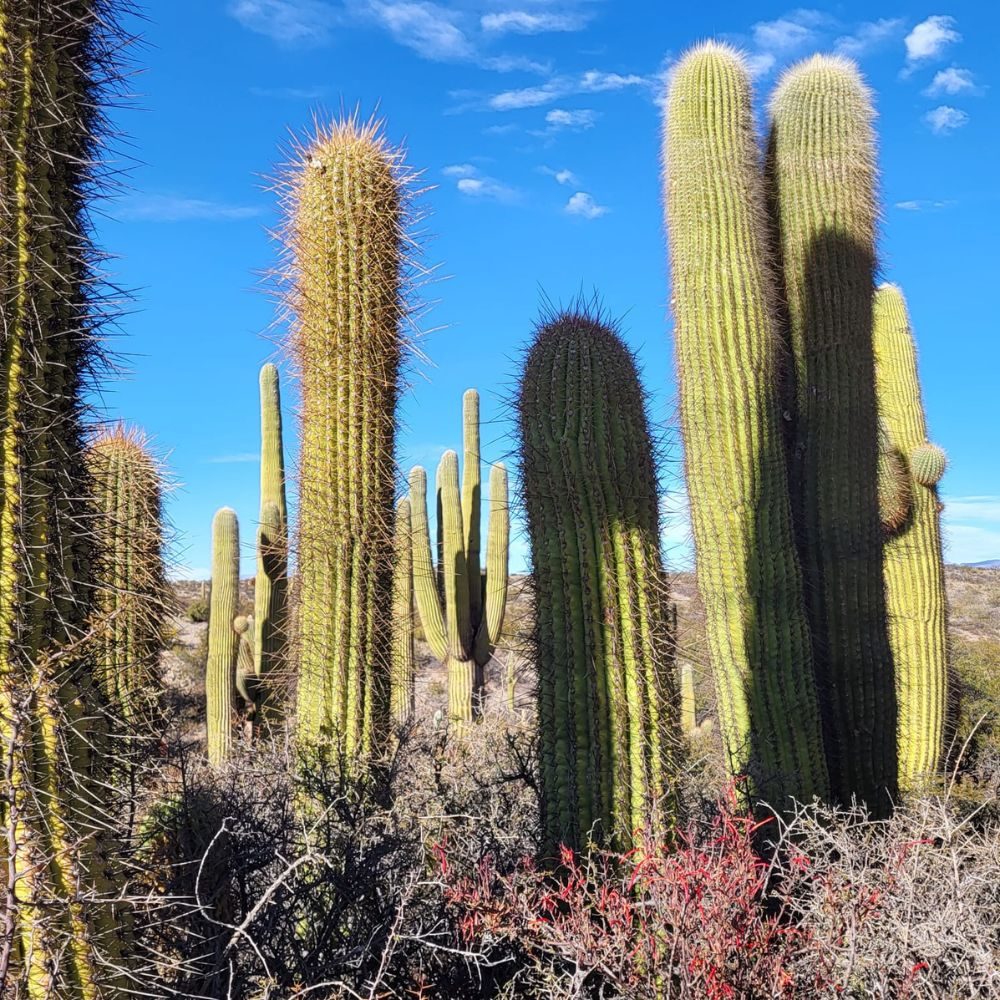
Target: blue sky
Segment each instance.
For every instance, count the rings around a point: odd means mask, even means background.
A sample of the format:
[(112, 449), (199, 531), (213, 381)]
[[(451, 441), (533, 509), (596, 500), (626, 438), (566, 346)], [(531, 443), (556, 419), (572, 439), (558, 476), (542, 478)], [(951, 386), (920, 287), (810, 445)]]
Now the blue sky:
[[(135, 52), (134, 106), (115, 115), (136, 163), (128, 192), (104, 206), (98, 238), (115, 255), (114, 278), (136, 294), (113, 345), (130, 371), (104, 393), (107, 410), (148, 430), (177, 480), (168, 508), (178, 534), (175, 561), (179, 575), (207, 575), (211, 514), (224, 503), (238, 509), (244, 536), (245, 572), (250, 573), (258, 500), (258, 367), (276, 355), (281, 337), (264, 277), (278, 255), (269, 231), (280, 221), (268, 180), (283, 162), (288, 139), (345, 108), (384, 116), (389, 139), (405, 144), (409, 165), (422, 172), (422, 265), (434, 269), (423, 289), (422, 352), (402, 407), (401, 467), (436, 464), (442, 450), (459, 444), (461, 392), (471, 385), (482, 391), (485, 459), (505, 459), (513, 448), (507, 399), (543, 295), (557, 302), (597, 291), (639, 355), (656, 425), (675, 456), (664, 468), (667, 486), (678, 477), (668, 286), (659, 187), (659, 101), (672, 61), (699, 39), (724, 37), (749, 53), (762, 105), (782, 67), (816, 51), (838, 51), (857, 58), (877, 96), (883, 188), (882, 271), (906, 290), (918, 339), (925, 400), (933, 436), (951, 455), (944, 487), (950, 560), (1000, 559), (1000, 468), (996, 413), (1000, 356), (1000, 313), (995, 304), (1000, 197), (995, 175), (1000, 146), (995, 57), (1000, 15), (983, 0), (904, 8), (850, 2), (797, 9), (778, 3), (665, 4), (601, 0), (204, 0), (149, 0), (146, 22), (129, 24), (145, 41)], [(669, 497), (668, 556), (677, 568), (689, 559), (682, 498)], [(289, 449), (294, 449), (293, 387), (286, 382)], [(524, 564), (524, 537), (516, 543), (516, 569)]]

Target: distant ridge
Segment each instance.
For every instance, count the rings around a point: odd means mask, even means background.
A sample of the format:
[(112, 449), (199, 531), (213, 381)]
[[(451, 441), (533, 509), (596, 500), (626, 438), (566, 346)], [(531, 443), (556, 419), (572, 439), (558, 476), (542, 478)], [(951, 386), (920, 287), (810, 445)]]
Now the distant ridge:
[(972, 568), (1000, 568), (1000, 559), (993, 559), (984, 561), (962, 564)]

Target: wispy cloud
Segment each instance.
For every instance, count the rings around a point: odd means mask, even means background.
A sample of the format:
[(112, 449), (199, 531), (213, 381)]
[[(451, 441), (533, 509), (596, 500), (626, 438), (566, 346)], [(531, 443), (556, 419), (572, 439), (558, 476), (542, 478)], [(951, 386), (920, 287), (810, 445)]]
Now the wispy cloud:
[(957, 67), (950, 67), (936, 73), (931, 83), (923, 92), (927, 96), (935, 97), (943, 95), (954, 95), (962, 93), (979, 94), (981, 90), (976, 85), (974, 76), (970, 70)]
[(329, 95), (329, 88), (325, 86), (314, 86), (312, 87), (280, 87), (276, 88), (254, 87), (250, 88), (250, 92), (254, 97), (295, 100), (317, 100)]
[(328, 41), (333, 28), (338, 21), (338, 11), (329, 4), (318, 0), (231, 0), (228, 7), (228, 13), (247, 29), (269, 37), (281, 45), (292, 46), (296, 45), (311, 46), (322, 45)]
[(571, 12), (536, 12), (521, 10), (508, 10), (483, 15), (480, 22), (483, 31), (496, 34), (511, 33), (531, 35), (550, 32), (571, 32), (581, 30), (589, 22), (589, 17), (583, 11)]
[(396, 42), (412, 49), (425, 59), (444, 62), (473, 60), (476, 56), (476, 47), (460, 26), (460, 13), (437, 4), (429, 2), (369, 0), (366, 10), (386, 30)]
[(554, 179), (559, 185), (574, 186), (579, 186), (579, 180), (573, 172), (567, 169), (556, 169), (546, 166), (542, 166), (538, 168), (541, 173)]
[(461, 194), (474, 199), (491, 200), (506, 202), (515, 202), (520, 196), (520, 191), (490, 176), (482, 174), (479, 169), (471, 164), (466, 163), (447, 166), (441, 171), (445, 176), (456, 179), (456, 190)]
[(541, 85), (504, 91), (488, 98), (487, 107), (492, 110), (507, 111), (542, 106), (575, 94), (608, 92), (643, 86), (649, 84), (649, 78), (634, 74), (622, 74), (597, 70), (590, 70), (577, 76), (560, 75)]
[(814, 9), (798, 9), (775, 20), (758, 22), (753, 25), (752, 32), (753, 43), (759, 49), (772, 52), (783, 52), (796, 51), (814, 43), (820, 38), (820, 30), (828, 26), (832, 22), (830, 16)]
[(948, 134), (966, 125), (969, 120), (969, 115), (965, 111), (946, 105), (942, 105), (924, 114), (924, 120), (934, 134), (943, 135)]
[(598, 204), (590, 193), (578, 191), (571, 196), (564, 207), (564, 211), (568, 214), (581, 217), (588, 220), (596, 219), (606, 214), (610, 211), (608, 207)]
[(252, 452), (238, 453), (210, 457), (203, 460), (208, 464), (243, 464), (256, 463), (260, 461), (260, 457), (258, 453)]
[(948, 561), (959, 563), (977, 562), (1000, 558), (1000, 496), (987, 495), (975, 496), (945, 497), (943, 516)]
[(443, 176), (459, 178), (476, 176), (477, 168), (470, 164), (466, 163), (464, 164), (456, 164), (447, 166), (442, 169)]
[(945, 15), (932, 15), (915, 26), (905, 39), (907, 67), (910, 71), (919, 63), (939, 58), (950, 44), (960, 41), (962, 37), (956, 28), (955, 18)]
[(842, 35), (835, 40), (834, 49), (837, 53), (855, 59), (859, 59), (878, 49), (901, 34), (905, 25), (902, 18), (884, 18), (876, 21), (862, 23), (849, 34)]
[(164, 194), (135, 194), (123, 198), (117, 213), (119, 218), (126, 221), (168, 223), (199, 221), (226, 222), (241, 221), (260, 216), (264, 210), (261, 206), (237, 205), (207, 200)]
[(895, 203), (895, 208), (905, 211), (911, 212), (934, 211), (943, 209), (954, 204), (954, 202), (949, 200), (935, 200), (918, 199), (914, 200), (906, 200)]
[(545, 116), (545, 121), (550, 131), (570, 130), (581, 131), (594, 127), (599, 116), (597, 112), (591, 109), (550, 109)]

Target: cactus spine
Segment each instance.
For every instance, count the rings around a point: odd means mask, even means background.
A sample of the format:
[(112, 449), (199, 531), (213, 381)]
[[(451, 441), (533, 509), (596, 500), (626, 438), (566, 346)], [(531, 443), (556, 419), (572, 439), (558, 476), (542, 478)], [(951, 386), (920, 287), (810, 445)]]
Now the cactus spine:
[(457, 453), (448, 450), (442, 458), (437, 473), (439, 554), (436, 571), (431, 556), (426, 497), (426, 473), (420, 466), (413, 469), (410, 476), (410, 503), (413, 520), (413, 570), (416, 601), (428, 645), (437, 658), (448, 665), (449, 718), (460, 724), (471, 721), (478, 712), (485, 665), (490, 661), (502, 631), (508, 585), (509, 536), (509, 506), (507, 472), (501, 464), (492, 466), (490, 478), (490, 502), (485, 576), (481, 569), (480, 534), (481, 504), (479, 409), (479, 393), (470, 389), (463, 395), (464, 467), (460, 492)]
[[(910, 790), (939, 767), (943, 756), (948, 674), (946, 620), (947, 613), (940, 525), (940, 506), (935, 485), (939, 476), (929, 484), (914, 474), (909, 515), (885, 543), (884, 568), (890, 639), (897, 674), (899, 780), (902, 787)], [(905, 301), (900, 289), (885, 284), (876, 292), (874, 308), (874, 342), (879, 412), (901, 456), (912, 456), (928, 449), (941, 450), (927, 443), (927, 430), (918, 377), (916, 352)]]
[(410, 501), (404, 498), (398, 503), (396, 517), (396, 533), (394, 577), (393, 582), (393, 622), (395, 630), (393, 652), (393, 669), (391, 687), (391, 704), (393, 719), (400, 724), (405, 723), (413, 713), (414, 701), (413, 570)]
[(324, 744), (349, 770), (358, 759), (380, 751), (388, 735), (393, 626), (388, 612), (392, 605), (395, 423), (402, 353), (404, 210), (400, 153), (389, 148), (377, 127), (348, 120), (320, 134), (303, 153), (291, 182), (290, 238), (294, 355), (301, 382), (299, 589), (297, 639), (299, 647), (298, 728), (302, 744)]
[(541, 325), (530, 348), (517, 400), (524, 496), (534, 562), (536, 613), (534, 636), (537, 663), (543, 835), (549, 850), (561, 843), (580, 846), (592, 837), (625, 848), (636, 831), (647, 828), (662, 834), (673, 822), (680, 739), (669, 594), (660, 556), (658, 491), (644, 401), (632, 356), (611, 327), (581, 310), (561, 313)]
[(815, 57), (785, 72), (772, 99), (768, 170), (784, 274), (795, 403), (790, 458), (791, 481), (832, 795), (843, 804), (857, 796), (878, 816), (887, 814), (898, 784), (895, 751), (896, 702), (882, 578), (882, 536), (878, 507), (878, 429), (872, 337), (875, 249), (875, 155), (871, 99), (854, 64), (843, 58)]
[(112, 709), (133, 729), (154, 722), (159, 695), (159, 657), (162, 649), (167, 593), (163, 556), (162, 490), (160, 472), (142, 433), (119, 426), (95, 438), (88, 452), (88, 464), (92, 475), (99, 517), (97, 525), (97, 609), (99, 617), (96, 670)]
[(696, 548), (698, 585), (706, 610), (706, 625), (724, 743), (732, 773), (753, 778), (748, 792), (779, 806), (790, 795), (802, 801), (829, 791), (801, 572), (795, 547), (780, 415), (778, 348), (764, 218), (764, 196), (754, 136), (749, 75), (741, 58), (728, 47), (709, 43), (690, 52), (676, 68), (669, 94), (665, 133), (665, 196), (674, 289), (672, 297), (687, 478)]
[[(280, 673), (286, 633), (287, 599), (287, 555), (288, 545), (287, 512), (279, 375), (275, 364), (265, 364), (260, 373), (261, 429), (261, 504), (257, 540), (257, 570), (255, 582), (254, 646), (255, 660), (254, 673), (262, 680)], [(276, 711), (278, 700), (274, 691), (263, 686), (270, 711)]]
[(212, 580), (210, 604), (206, 685), (207, 746), (209, 763), (217, 766), (228, 759), (231, 753), (233, 716), (239, 637), (233, 626), (238, 607), (240, 558), (238, 520), (234, 510), (222, 507), (214, 516), (212, 528)]
[(681, 728), (683, 733), (689, 737), (697, 730), (697, 716), (693, 672), (691, 664), (683, 661), (680, 672)]
[(91, 492), (83, 445), (84, 386), (99, 371), (100, 281), (95, 273), (86, 200), (99, 178), (101, 107), (105, 82), (115, 77), (107, 56), (117, 50), (113, 12), (96, 2), (0, 0), (0, 351), (0, 742), (4, 748), (6, 781), (0, 809), (9, 897), (5, 918), (10, 964), (5, 968), (7, 988), (30, 999), (57, 996), (96, 998), (121, 988), (125, 922), (107, 900), (110, 852), (103, 810), (111, 744), (105, 739), (101, 692), (95, 681), (90, 646), (80, 643), (93, 609), (92, 516), (85, 499)]

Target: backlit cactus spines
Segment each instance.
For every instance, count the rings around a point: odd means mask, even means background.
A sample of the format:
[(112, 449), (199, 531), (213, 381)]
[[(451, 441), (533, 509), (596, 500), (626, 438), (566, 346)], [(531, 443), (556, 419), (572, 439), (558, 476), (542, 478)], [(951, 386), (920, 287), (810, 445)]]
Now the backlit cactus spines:
[(633, 357), (611, 327), (582, 309), (560, 313), (542, 323), (530, 348), (517, 397), (524, 498), (533, 555), (536, 616), (533, 634), (537, 664), (542, 824), (546, 847), (586, 844), (591, 837), (621, 847), (631, 844), (634, 832), (644, 829), (664, 834), (673, 825), (680, 736), (669, 592), (659, 553), (659, 504), (650, 433)]
[(437, 473), (438, 525), (438, 561), (435, 569), (431, 555), (426, 496), (426, 472), (418, 466), (410, 474), (410, 503), (413, 521), (413, 571), (416, 602), (427, 642), (436, 657), (448, 665), (449, 717), (459, 725), (471, 721), (478, 712), (485, 665), (490, 661), (502, 633), (508, 584), (509, 542), (509, 505), (507, 472), (501, 464), (491, 468), (486, 565), (486, 574), (481, 571), (480, 531), (481, 505), (479, 414), (479, 394), (470, 388), (463, 397), (464, 446), (464, 468), (460, 490), (457, 452), (449, 451), (442, 457)]
[(5, 760), (0, 822), (4, 831), (2, 853), (9, 895), (5, 911), (5, 992), (25, 998), (110, 996), (122, 988), (124, 926), (107, 898), (111, 850), (103, 811), (114, 743), (105, 738), (103, 699), (93, 666), (92, 645), (80, 642), (93, 618), (93, 515), (88, 500), (92, 487), (84, 460), (85, 394), (101, 371), (102, 287), (87, 206), (102, 177), (101, 109), (116, 74), (112, 59), (121, 48), (112, 4), (83, 0), (69, 4), (52, 0), (0, 0), (0, 481), (0, 738)]
[(912, 509), (912, 488), (910, 471), (906, 459), (896, 444), (884, 419), (879, 420), (878, 480), (878, 500), (881, 524), (887, 538), (896, 533), (908, 522)]
[(768, 178), (783, 267), (793, 393), (790, 478), (832, 793), (834, 800), (848, 804), (856, 795), (879, 817), (888, 813), (897, 788), (895, 688), (882, 579), (883, 537), (878, 508), (878, 427), (872, 337), (876, 222), (874, 113), (869, 93), (852, 61), (837, 57), (814, 57), (785, 72), (771, 101)]
[(414, 674), (413, 567), (410, 503), (409, 499), (403, 498), (396, 507), (396, 535), (392, 617), (395, 631), (393, 642), (393, 668), (391, 686), (391, 707), (394, 720), (401, 725), (411, 717), (414, 704)]
[(390, 732), (390, 684), (393, 630), (390, 614), (393, 576), (396, 406), (400, 388), (404, 310), (405, 184), (400, 152), (388, 146), (379, 126), (350, 119), (326, 128), (300, 154), (289, 183), (289, 276), (293, 355), (301, 384), (300, 505), (298, 552), (298, 733), (302, 744), (322, 744), (348, 770), (382, 750)]
[(829, 791), (801, 572), (795, 545), (779, 401), (779, 346), (764, 221), (764, 195), (755, 140), (749, 75), (741, 57), (730, 48), (712, 43), (691, 51), (675, 69), (668, 99), (664, 134), (665, 198), (673, 283), (672, 297), (687, 481), (697, 557), (697, 580), (705, 608), (710, 658), (718, 696), (719, 717), (731, 772), (752, 778), (748, 793), (781, 808), (791, 795), (803, 802)]
[(917, 787), (921, 780), (934, 773), (942, 762), (948, 701), (947, 612), (938, 497), (932, 481), (929, 486), (918, 476), (913, 459), (922, 449), (941, 450), (927, 443), (927, 430), (918, 377), (916, 352), (904, 298), (897, 286), (884, 285), (876, 292), (874, 310), (874, 339), (879, 412), (896, 444), (904, 454), (909, 454), (915, 482), (911, 494), (912, 511), (901, 531), (891, 537), (885, 545), (884, 568), (890, 639), (894, 655), (898, 709), (899, 784), (906, 790)]
[(164, 628), (167, 611), (167, 588), (163, 556), (162, 488), (160, 470), (144, 436), (136, 430), (118, 426), (99, 435), (90, 446), (87, 457), (98, 514), (95, 565), (97, 573), (97, 673), (112, 711), (132, 729), (153, 723), (159, 698), (159, 660), (164, 644)]
[(947, 458), (940, 446), (927, 442), (914, 446), (909, 455), (909, 462), (914, 481), (922, 486), (935, 487), (943, 476), (947, 465)]
[[(255, 653), (255, 672), (259, 678), (275, 677), (282, 670), (287, 636), (287, 592), (288, 528), (279, 377), (275, 364), (265, 364), (260, 371), (261, 426), (261, 503), (257, 542), (257, 570), (255, 584), (255, 635), (253, 641)], [(276, 692), (264, 685), (270, 713), (276, 711), (279, 700)]]
[(212, 570), (206, 674), (207, 747), (209, 763), (219, 765), (229, 758), (231, 752), (236, 671), (239, 648), (239, 636), (233, 626), (238, 607), (240, 558), (238, 520), (234, 510), (222, 507), (214, 516), (212, 527)]

